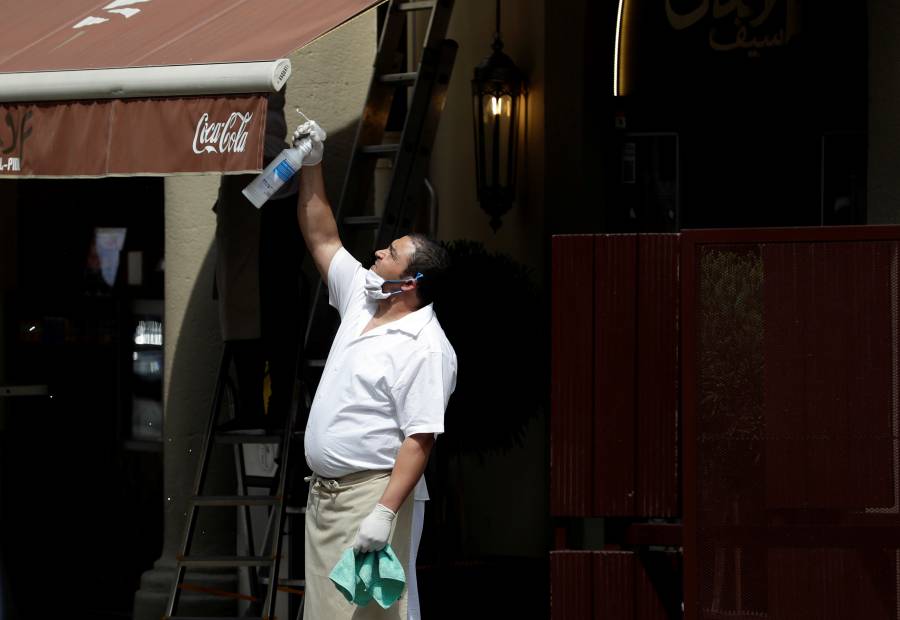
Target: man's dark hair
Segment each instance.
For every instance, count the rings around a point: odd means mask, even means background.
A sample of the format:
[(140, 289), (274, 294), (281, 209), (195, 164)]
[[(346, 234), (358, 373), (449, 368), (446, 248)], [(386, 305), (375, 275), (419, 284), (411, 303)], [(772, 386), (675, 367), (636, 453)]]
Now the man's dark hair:
[(417, 290), (421, 308), (433, 302), (440, 287), (440, 283), (450, 266), (449, 255), (445, 248), (435, 241), (419, 233), (412, 233), (408, 235), (415, 248), (410, 260), (406, 275), (414, 277), (418, 272), (424, 276), (418, 280)]

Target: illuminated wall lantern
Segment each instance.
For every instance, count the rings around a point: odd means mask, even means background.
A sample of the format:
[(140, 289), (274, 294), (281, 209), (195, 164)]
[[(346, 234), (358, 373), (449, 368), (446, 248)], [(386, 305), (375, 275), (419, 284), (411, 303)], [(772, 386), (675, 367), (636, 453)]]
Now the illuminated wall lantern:
[(477, 190), (480, 205), (491, 217), (491, 226), (495, 232), (502, 224), (500, 217), (511, 208), (516, 196), (516, 178), (519, 122), (525, 111), (525, 77), (510, 57), (503, 53), (503, 45), (500, 33), (500, 0), (496, 2), (496, 29), (491, 55), (475, 68), (472, 82)]

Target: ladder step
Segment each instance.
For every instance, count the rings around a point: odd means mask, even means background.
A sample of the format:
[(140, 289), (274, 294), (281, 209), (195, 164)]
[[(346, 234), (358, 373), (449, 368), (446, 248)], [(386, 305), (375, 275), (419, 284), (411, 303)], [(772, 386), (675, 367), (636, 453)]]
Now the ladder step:
[(411, 11), (431, 9), (435, 8), (437, 3), (436, 0), (419, 0), (415, 1), (411, 1), (400, 4), (395, 8), (401, 11)]
[(274, 563), (272, 557), (250, 556), (183, 556), (176, 558), (178, 563), (185, 568), (221, 568), (244, 567), (261, 567), (270, 566)]
[(270, 435), (237, 434), (231, 433), (218, 433), (216, 436), (216, 442), (222, 444), (280, 444), (282, 440), (282, 435), (278, 434)]
[[(278, 579), (278, 586), (299, 587), (305, 587), (305, 580), (301, 579)], [(259, 578), (261, 584), (267, 585), (269, 582), (269, 578), (265, 576)]]
[(243, 477), (245, 486), (257, 488), (270, 488), (274, 486), (278, 483), (278, 478), (273, 476), (272, 477), (266, 476), (254, 476), (246, 475)]
[(379, 145), (375, 145), (361, 146), (359, 150), (360, 153), (368, 155), (374, 155), (379, 156), (392, 155), (400, 151), (400, 144), (381, 144)]
[(287, 506), (285, 509), (286, 514), (292, 514), (290, 515), (301, 514), (305, 514), (306, 512), (305, 507), (293, 506)]
[(382, 83), (399, 85), (404, 86), (413, 85), (418, 75), (418, 72), (404, 72), (402, 73), (395, 73), (385, 74), (379, 77), (379, 81)]
[(379, 216), (353, 216), (343, 218), (344, 225), (356, 228), (361, 228), (372, 229), (377, 228), (381, 223), (383, 219)]
[(233, 496), (195, 496), (190, 499), (196, 506), (268, 506), (277, 504), (280, 500), (280, 497), (274, 496), (235, 495)]
[(312, 360), (307, 360), (307, 366), (315, 368), (324, 368), (326, 361), (325, 359), (314, 359)]

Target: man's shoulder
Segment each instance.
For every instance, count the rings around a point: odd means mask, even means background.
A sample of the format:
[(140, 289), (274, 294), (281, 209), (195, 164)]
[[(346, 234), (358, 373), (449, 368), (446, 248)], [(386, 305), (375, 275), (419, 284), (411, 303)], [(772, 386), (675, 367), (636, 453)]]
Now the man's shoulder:
[(422, 331), (419, 339), (424, 349), (429, 353), (439, 353), (455, 360), (455, 352), (440, 323), (435, 314)]
[(363, 269), (361, 264), (345, 247), (340, 246), (332, 257), (329, 263), (327, 272), (328, 280), (332, 281), (336, 279), (352, 279)]
[(341, 295), (345, 302), (346, 312), (356, 312), (365, 306), (365, 292), (364, 288), (365, 278), (365, 271), (360, 262), (342, 247), (332, 260), (329, 270), (329, 290)]

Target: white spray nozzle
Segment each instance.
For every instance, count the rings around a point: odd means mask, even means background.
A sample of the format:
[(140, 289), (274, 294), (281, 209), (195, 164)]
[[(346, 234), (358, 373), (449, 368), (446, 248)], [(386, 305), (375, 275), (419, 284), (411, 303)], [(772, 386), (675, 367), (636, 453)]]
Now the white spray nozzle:
[[(294, 134), (293, 139), (295, 144), (300, 140), (306, 138), (310, 136), (309, 132), (301, 132), (299, 126)], [(299, 115), (308, 123), (310, 122), (310, 119), (302, 112), (298, 106), (295, 106), (295, 112)]]

